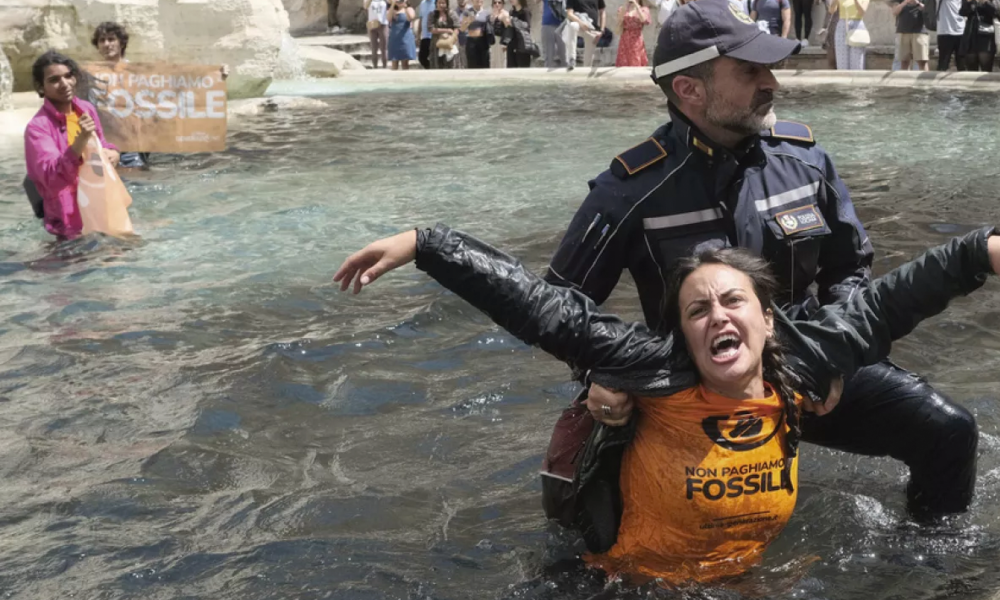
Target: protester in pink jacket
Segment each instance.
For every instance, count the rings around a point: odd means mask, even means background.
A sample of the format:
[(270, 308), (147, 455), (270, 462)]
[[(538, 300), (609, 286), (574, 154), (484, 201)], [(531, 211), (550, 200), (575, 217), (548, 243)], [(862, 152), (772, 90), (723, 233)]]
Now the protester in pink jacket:
[(47, 231), (61, 239), (70, 239), (81, 234), (82, 222), (77, 203), (77, 189), (79, 169), (90, 138), (95, 135), (100, 144), (108, 150), (111, 163), (117, 166), (119, 154), (115, 146), (106, 141), (95, 107), (88, 102), (75, 97), (75, 90), (81, 73), (74, 60), (50, 50), (37, 59), (32, 68), (36, 92), (45, 99), (42, 107), (29, 123), (25, 131), (25, 149), (28, 177), (34, 184), (42, 198), (44, 210), (44, 225)]

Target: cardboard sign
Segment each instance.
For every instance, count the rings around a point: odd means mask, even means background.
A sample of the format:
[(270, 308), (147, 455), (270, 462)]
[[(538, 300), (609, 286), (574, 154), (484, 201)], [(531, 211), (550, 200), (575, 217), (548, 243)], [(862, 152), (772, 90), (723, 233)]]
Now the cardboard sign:
[(226, 127), (227, 107), (226, 86), (218, 66), (120, 62), (114, 65), (107, 63), (91, 63), (84, 66), (89, 76), (83, 86), (87, 94), (80, 93), (97, 107), (106, 138), (124, 152), (159, 152), (182, 153), (218, 151), (226, 149)]
[(91, 137), (83, 162), (80, 167), (77, 192), (77, 202), (83, 223), (82, 234), (97, 232), (118, 237), (133, 234), (133, 228), (127, 208), (132, 202), (132, 198), (102, 149), (96, 141), (95, 137)]

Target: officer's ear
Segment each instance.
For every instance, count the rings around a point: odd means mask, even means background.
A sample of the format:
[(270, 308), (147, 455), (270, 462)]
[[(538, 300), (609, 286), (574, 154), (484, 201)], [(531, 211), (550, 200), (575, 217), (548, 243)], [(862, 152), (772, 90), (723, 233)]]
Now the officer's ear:
[(685, 104), (695, 106), (702, 106), (707, 104), (707, 96), (705, 82), (701, 79), (684, 75), (680, 75), (675, 77), (671, 83), (672, 90), (677, 99), (678, 104)]

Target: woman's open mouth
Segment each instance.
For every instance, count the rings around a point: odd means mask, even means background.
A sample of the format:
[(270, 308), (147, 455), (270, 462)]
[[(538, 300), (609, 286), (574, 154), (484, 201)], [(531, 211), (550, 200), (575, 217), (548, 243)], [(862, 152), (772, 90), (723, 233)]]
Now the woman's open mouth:
[(739, 336), (734, 333), (724, 333), (713, 338), (710, 348), (712, 361), (718, 364), (721, 364), (729, 362), (736, 358), (742, 346), (742, 342)]

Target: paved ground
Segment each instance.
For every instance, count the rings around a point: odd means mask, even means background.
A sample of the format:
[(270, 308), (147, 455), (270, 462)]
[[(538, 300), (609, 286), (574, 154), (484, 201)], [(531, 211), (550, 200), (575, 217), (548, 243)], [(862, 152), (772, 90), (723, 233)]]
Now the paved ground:
[[(577, 68), (570, 72), (563, 69), (549, 70), (540, 68), (528, 69), (451, 70), (429, 71), (418, 70), (400, 71), (383, 70), (343, 71), (338, 81), (345, 83), (370, 83), (396, 81), (411, 83), (423, 83), (517, 81), (598, 81), (646, 83), (650, 81), (650, 72), (648, 68), (621, 68), (608, 67), (592, 69)], [(781, 70), (774, 72), (783, 86), (799, 86), (833, 85), (857, 87), (894, 87), (947, 88), (977, 90), (993, 92), (1000, 91), (1000, 73), (939, 72), (864, 71)]]
[(301, 45), (316, 45), (329, 47), (348, 46), (358, 44), (369, 44), (369, 37), (364, 35), (344, 34), (346, 35), (321, 35), (301, 37), (296, 38), (296, 42)]

